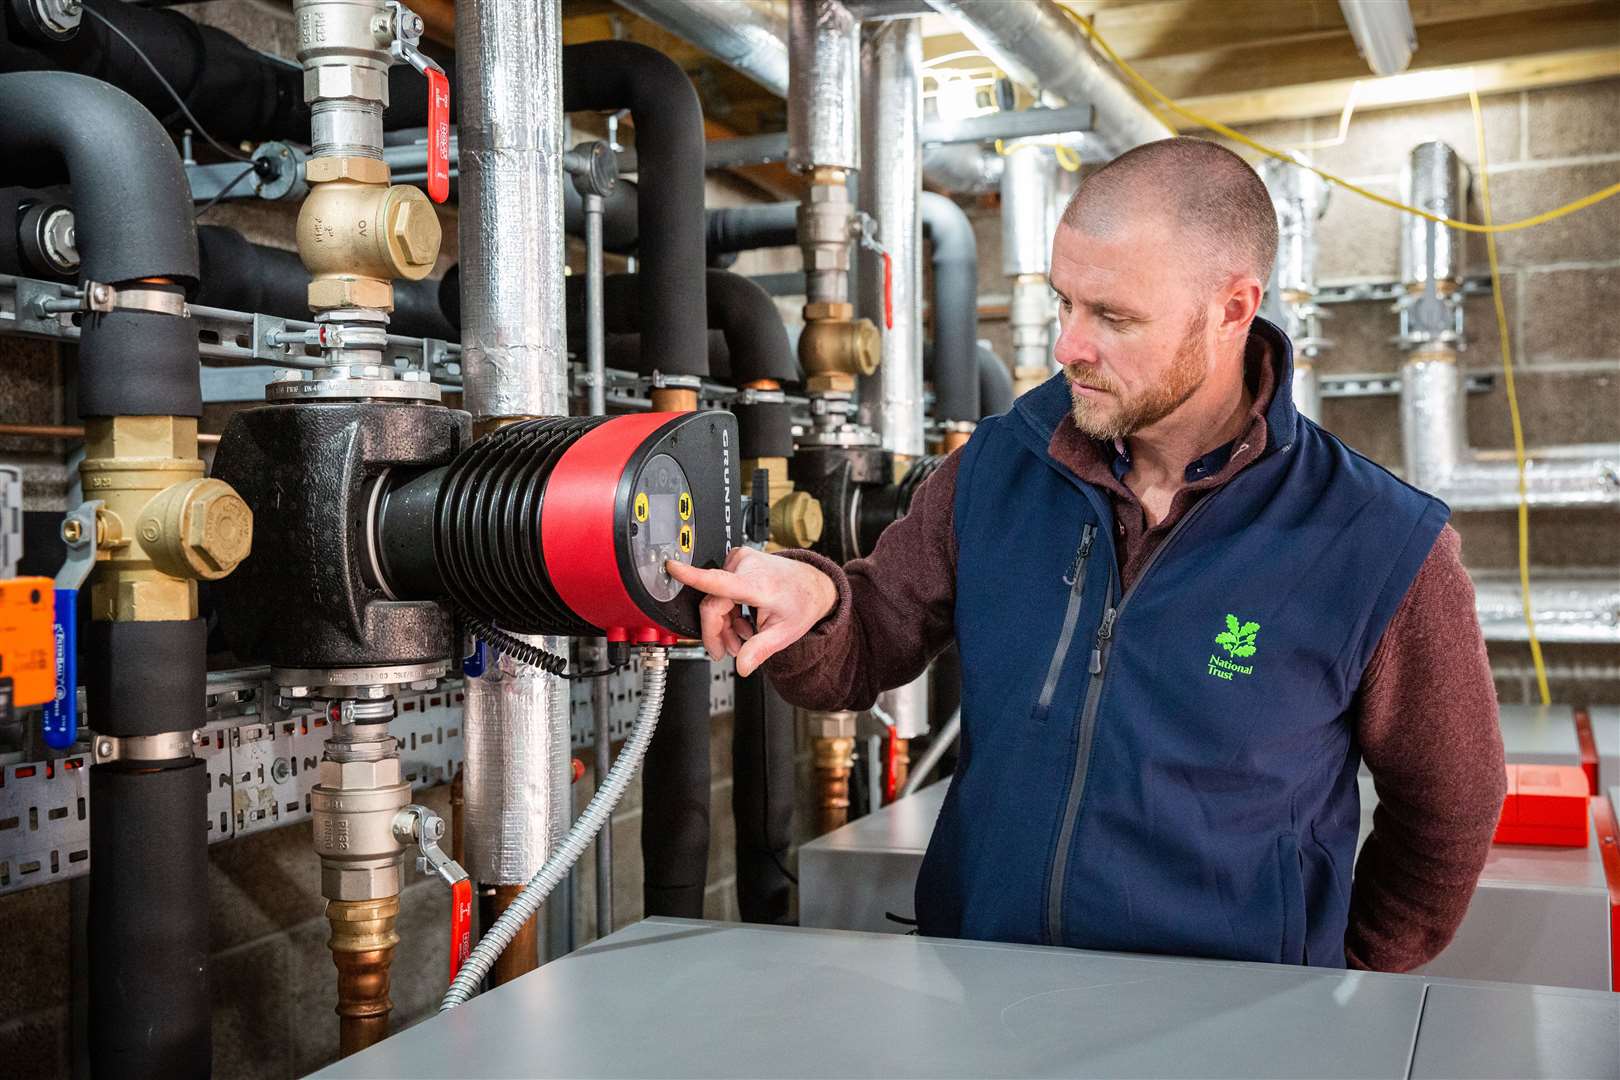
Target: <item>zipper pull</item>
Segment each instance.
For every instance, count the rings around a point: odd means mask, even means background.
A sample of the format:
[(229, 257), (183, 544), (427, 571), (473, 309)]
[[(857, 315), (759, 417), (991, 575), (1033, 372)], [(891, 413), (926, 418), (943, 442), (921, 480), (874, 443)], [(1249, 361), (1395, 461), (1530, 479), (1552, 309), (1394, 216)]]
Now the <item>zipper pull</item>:
[(1109, 607), (1105, 612), (1100, 626), (1096, 634), (1095, 645), (1092, 652), (1089, 671), (1093, 675), (1099, 675), (1102, 670), (1102, 651), (1106, 643), (1112, 636), (1113, 628), (1117, 615), (1117, 608)]
[(1072, 587), (1076, 585), (1080, 575), (1081, 569), (1090, 555), (1097, 529), (1096, 525), (1087, 523), (1083, 529), (1082, 538), (1068, 573), (1063, 580), (1065, 585)]

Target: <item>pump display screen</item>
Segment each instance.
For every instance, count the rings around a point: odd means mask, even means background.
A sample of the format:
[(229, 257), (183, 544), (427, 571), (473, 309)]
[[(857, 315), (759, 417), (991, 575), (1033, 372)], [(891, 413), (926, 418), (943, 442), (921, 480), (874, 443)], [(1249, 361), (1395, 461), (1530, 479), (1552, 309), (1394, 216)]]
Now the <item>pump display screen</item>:
[(643, 585), (653, 597), (661, 601), (673, 600), (682, 587), (665, 570), (666, 559), (692, 564), (695, 531), (694, 504), (686, 474), (674, 458), (666, 454), (658, 454), (649, 459), (635, 482), (630, 527), (630, 547), (633, 564)]

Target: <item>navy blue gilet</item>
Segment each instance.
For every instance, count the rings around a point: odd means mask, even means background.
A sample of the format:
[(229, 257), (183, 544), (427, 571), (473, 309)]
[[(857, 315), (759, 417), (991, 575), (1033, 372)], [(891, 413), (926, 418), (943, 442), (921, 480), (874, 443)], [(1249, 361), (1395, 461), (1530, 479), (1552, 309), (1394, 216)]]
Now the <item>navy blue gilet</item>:
[(1279, 329), (1259, 319), (1251, 332), (1268, 342), (1278, 389), (1266, 413), (1268, 442), (1259, 458), (1193, 506), (1166, 537), (1130, 591), (1120, 589), (1110, 495), (1083, 481), (1047, 452), (1056, 425), (1069, 422), (1070, 392), (1061, 374), (1022, 398), (1010, 413), (982, 422), (962, 454), (954, 506), (957, 547), (955, 626), (963, 672), (960, 760), (920, 873), (915, 908), (923, 935), (1341, 967), (1360, 810), (1355, 777), (1361, 760), (1350, 712), (1363, 669), (1449, 516), (1444, 504), (1400, 481), (1294, 411), (1290, 343)]

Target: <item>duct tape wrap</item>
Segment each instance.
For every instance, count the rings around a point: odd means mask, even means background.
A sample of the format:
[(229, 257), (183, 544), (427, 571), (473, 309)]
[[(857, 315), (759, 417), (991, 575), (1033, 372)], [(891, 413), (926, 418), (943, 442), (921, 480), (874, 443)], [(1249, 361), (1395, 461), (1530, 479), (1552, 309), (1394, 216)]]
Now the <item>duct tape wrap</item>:
[(457, 8), (457, 53), (481, 58), (478, 64), (466, 65), (459, 84), (459, 155), (461, 326), (466, 409), (476, 418), (556, 415), (568, 412), (564, 288), (564, 199), (560, 8), (557, 0), (468, 0)]
[(789, 76), (786, 21), (773, 0), (620, 0), (620, 6), (700, 47), (778, 96), (788, 96)]
[[(1596, 577), (1531, 581), (1531, 604), (1538, 639), (1545, 643), (1599, 643), (1620, 644), (1620, 582)], [(1508, 574), (1482, 574), (1475, 577), (1476, 608), (1486, 640), (1527, 640), (1520, 584), (1516, 577)]]
[[(570, 722), (561, 680), (531, 668), (511, 669), (497, 663), (485, 676), (467, 680), (464, 725), (465, 764), (464, 768), (466, 869), (474, 880), (486, 884), (516, 884), (529, 881), (562, 836), (568, 825)], [(553, 653), (567, 654), (567, 638), (523, 637)]]
[(1047, 274), (1053, 231), (1056, 223), (1053, 217), (1054, 190), (1058, 166), (1052, 150), (1033, 142), (1013, 143), (1006, 148), (1004, 172), (1001, 178), (1003, 273), (1010, 277), (1028, 274)]
[[(1467, 166), (1448, 144), (1428, 141), (1412, 149), (1401, 175), (1401, 198), (1408, 204), (1443, 217), (1461, 221), (1465, 213), (1470, 174)], [(1447, 292), (1462, 284), (1466, 264), (1465, 235), (1461, 231), (1434, 224), (1432, 230), (1434, 249), (1430, 252), (1431, 223), (1415, 215), (1403, 214), (1400, 220), (1400, 258), (1401, 280), (1411, 288), (1420, 288), (1427, 283), (1432, 272), (1438, 292)]]
[[(862, 98), (862, 158), (867, 164), (860, 190), (861, 207), (878, 222), (878, 238), (890, 257), (890, 298), (893, 323), (881, 336), (879, 371), (860, 380), (861, 422), (881, 433), (884, 449), (916, 457), (925, 453), (921, 324), (920, 124), (921, 112), (921, 31), (916, 19), (871, 23), (864, 29), (861, 56)], [(882, 326), (884, 321), (884, 261), (863, 250), (859, 263), (860, 313)]]
[(788, 42), (790, 81), (788, 102), (789, 164), (795, 172), (807, 172), (816, 167), (859, 168), (857, 143), (859, 22), (836, 0), (790, 0), (788, 11)]

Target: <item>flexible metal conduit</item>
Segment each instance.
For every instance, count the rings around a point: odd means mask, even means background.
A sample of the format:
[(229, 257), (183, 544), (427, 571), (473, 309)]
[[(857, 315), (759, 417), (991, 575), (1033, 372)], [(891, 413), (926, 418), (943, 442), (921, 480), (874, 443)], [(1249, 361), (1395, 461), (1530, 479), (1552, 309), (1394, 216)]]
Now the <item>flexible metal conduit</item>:
[(952, 18), (978, 47), (1018, 83), (1038, 92), (1047, 105), (1089, 102), (1096, 110), (1097, 133), (1113, 156), (1144, 143), (1169, 137), (1175, 134), (1119, 81), (1076, 25), (1053, 0), (1024, 0), (1015, 4), (999, 0), (927, 0), (935, 10)]
[(440, 1011), (450, 1010), (470, 1000), (503, 951), (580, 858), (592, 838), (605, 826), (645, 756), (655, 732), (664, 700), (668, 662), (665, 650), (648, 648), (641, 652), (642, 674), (641, 696), (635, 725), (613, 765), (584, 810), (534, 876), (483, 935), (467, 958), (440, 1004)]

